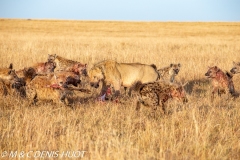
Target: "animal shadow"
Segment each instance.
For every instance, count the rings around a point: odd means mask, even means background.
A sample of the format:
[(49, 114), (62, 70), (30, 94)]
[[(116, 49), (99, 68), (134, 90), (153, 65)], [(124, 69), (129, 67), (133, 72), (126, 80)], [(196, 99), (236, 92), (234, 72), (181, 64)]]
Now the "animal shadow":
[(201, 79), (197, 79), (189, 81), (184, 87), (184, 88), (188, 94), (193, 95), (199, 96), (203, 94), (205, 95), (209, 89), (210, 81), (207, 79), (203, 78)]

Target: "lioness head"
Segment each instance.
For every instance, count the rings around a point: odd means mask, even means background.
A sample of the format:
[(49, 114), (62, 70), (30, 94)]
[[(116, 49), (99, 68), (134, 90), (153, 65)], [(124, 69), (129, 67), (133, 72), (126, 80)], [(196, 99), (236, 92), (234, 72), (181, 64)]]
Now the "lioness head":
[(88, 71), (89, 80), (91, 87), (93, 87), (98, 88), (99, 86), (99, 82), (104, 78), (101, 68), (97, 67), (95, 67), (93, 68)]
[(233, 62), (233, 68), (229, 71), (234, 74), (240, 73), (240, 61), (239, 63)]

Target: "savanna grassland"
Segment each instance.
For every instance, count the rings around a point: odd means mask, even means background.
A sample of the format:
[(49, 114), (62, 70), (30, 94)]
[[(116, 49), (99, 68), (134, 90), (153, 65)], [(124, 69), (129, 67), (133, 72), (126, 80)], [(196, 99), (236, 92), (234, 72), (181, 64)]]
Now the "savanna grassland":
[[(109, 102), (103, 103), (91, 101), (75, 104), (74, 109), (62, 104), (53, 104), (49, 102), (41, 102), (37, 106), (29, 105), (28, 101), (9, 96), (0, 98), (0, 154), (13, 151), (24, 152), (32, 151), (29, 159), (33, 159), (35, 151), (59, 151), (59, 153), (69, 151), (86, 151), (82, 159), (100, 159), (104, 160), (121, 159), (145, 159), (149, 160), (162, 159), (240, 159), (240, 97), (234, 100), (228, 99), (224, 96), (211, 101), (211, 85), (204, 75), (209, 66), (217, 65), (223, 70), (230, 70), (234, 61), (240, 62), (240, 23), (193, 23), (187, 22), (183, 23), (171, 22), (121, 22), (89, 21), (65, 21), (43, 20), (13, 20), (1, 19), (0, 24), (0, 67), (6, 67), (12, 62), (16, 70), (33, 65), (34, 63), (46, 61), (48, 54), (55, 54), (87, 64), (89, 68), (95, 63), (107, 59), (111, 59), (121, 62), (138, 62), (148, 64), (154, 64), (159, 68), (167, 66), (171, 63), (181, 63), (182, 67), (176, 80), (183, 83), (188, 82), (185, 88), (188, 94), (189, 103), (183, 104), (176, 101), (170, 101), (167, 105), (168, 115), (163, 115), (159, 108), (154, 117), (150, 108), (142, 107), (139, 113), (136, 112), (134, 97), (122, 104)], [(234, 75), (233, 79), (236, 91), (240, 93), (240, 75)], [(44, 159), (55, 159), (51, 156), (43, 155)], [(69, 154), (62, 159), (71, 159)], [(4, 157), (0, 155), (0, 159)]]

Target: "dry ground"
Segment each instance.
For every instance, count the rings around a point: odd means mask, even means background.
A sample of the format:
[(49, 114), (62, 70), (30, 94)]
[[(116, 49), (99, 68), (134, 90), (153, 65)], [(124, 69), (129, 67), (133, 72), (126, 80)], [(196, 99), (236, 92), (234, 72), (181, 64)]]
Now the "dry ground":
[[(10, 97), (0, 97), (0, 159), (3, 158), (2, 153), (13, 151), (24, 152), (34, 151), (31, 155), (32, 160), (36, 151), (86, 151), (83, 159), (147, 159), (151, 160), (160, 159), (240, 159), (240, 98), (228, 101), (224, 95), (222, 99), (218, 98), (213, 102), (210, 100), (211, 88), (208, 81), (204, 76), (209, 66), (217, 65), (224, 70), (230, 70), (232, 66), (232, 61), (240, 61), (240, 23), (199, 23), (147, 22), (64, 21), (36, 20), (11, 20), (1, 19), (0, 24), (0, 67), (4, 67), (12, 63), (17, 70), (38, 62), (46, 61), (48, 54), (56, 54), (88, 64), (90, 69), (93, 64), (106, 59), (112, 59), (121, 62), (137, 62), (149, 64), (155, 63), (159, 68), (173, 63), (181, 63), (182, 67), (177, 80), (183, 82), (189, 82), (186, 88), (189, 98), (189, 103), (185, 105), (173, 101), (168, 104), (168, 115), (162, 115), (159, 109), (153, 117), (151, 109), (142, 107), (140, 114), (136, 113), (134, 100), (129, 100), (126, 104), (106, 103), (102, 104), (93, 102), (83, 103), (77, 103), (73, 109), (60, 104), (52, 104), (44, 101), (37, 106), (29, 106), (27, 101)], [(234, 75), (235, 89), (240, 93), (240, 75)], [(66, 160), (71, 155), (66, 155)], [(49, 159), (45, 154), (45, 159)]]

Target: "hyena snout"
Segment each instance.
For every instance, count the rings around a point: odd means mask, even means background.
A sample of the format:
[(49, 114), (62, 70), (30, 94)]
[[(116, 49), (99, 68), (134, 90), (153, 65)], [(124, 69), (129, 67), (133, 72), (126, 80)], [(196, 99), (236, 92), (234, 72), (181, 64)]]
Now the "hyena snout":
[(209, 72), (208, 72), (204, 74), (206, 75), (204, 76), (210, 76)]
[(179, 69), (174, 69), (175, 74), (178, 74), (179, 73)]

